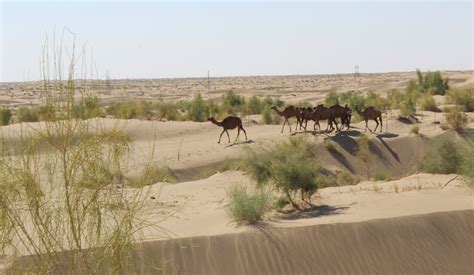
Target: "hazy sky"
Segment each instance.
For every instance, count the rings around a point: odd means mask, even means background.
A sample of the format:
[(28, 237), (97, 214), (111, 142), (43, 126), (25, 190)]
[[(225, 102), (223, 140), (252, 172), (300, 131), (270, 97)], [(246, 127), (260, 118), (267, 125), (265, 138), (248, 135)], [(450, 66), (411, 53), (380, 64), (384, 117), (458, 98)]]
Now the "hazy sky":
[[(39, 79), (41, 50), (47, 33), (51, 43), (54, 30), (57, 44), (65, 26), (76, 34), (76, 47), (80, 48), (85, 42), (88, 55), (92, 52), (99, 76), (104, 78), (108, 69), (111, 78), (149, 78), (206, 76), (208, 68), (213, 76), (265, 75), (339, 73), (352, 72), (356, 63), (362, 72), (411, 71), (417, 68), (425, 70), (473, 70), (473, 16), (474, 10), (472, 2), (451, 2), (393, 2), (387, 3), (371, 2), (255, 3), (216, 3), (106, 2), (69, 3), (57, 2), (27, 3), (1, 2), (1, 81), (18, 81)], [(66, 35), (65, 42), (71, 42), (71, 35)]]

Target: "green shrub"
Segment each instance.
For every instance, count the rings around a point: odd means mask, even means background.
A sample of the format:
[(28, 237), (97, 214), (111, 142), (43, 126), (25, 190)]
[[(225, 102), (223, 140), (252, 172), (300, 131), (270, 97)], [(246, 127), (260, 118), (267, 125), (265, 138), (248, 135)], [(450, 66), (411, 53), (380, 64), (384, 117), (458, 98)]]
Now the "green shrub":
[(405, 99), (401, 106), (400, 113), (402, 116), (406, 117), (414, 115), (416, 111), (416, 103), (412, 100), (413, 99), (409, 97)]
[(345, 171), (338, 171), (336, 174), (336, 181), (338, 185), (353, 185), (359, 182), (360, 180), (356, 177)]
[(201, 94), (197, 93), (194, 98), (190, 103), (188, 109), (188, 115), (189, 119), (193, 121), (200, 122), (206, 121), (206, 120), (209, 115), (209, 109), (206, 103), (203, 99)]
[(317, 190), (321, 181), (320, 174), (320, 168), (316, 161), (311, 148), (315, 144), (310, 144), (305, 138), (290, 138), (290, 142), (280, 142), (269, 148), (248, 148), (244, 160), (247, 171), (251, 174), (252, 178), (260, 186), (270, 183), (277, 189), (283, 192), (295, 207), (296, 205), (292, 198), (292, 194), (298, 191), (301, 193), (301, 199), (310, 198)]
[(419, 90), (423, 92), (429, 92), (433, 94), (440, 95), (444, 95), (449, 88), (448, 84), (449, 80), (450, 79), (446, 78), (443, 79), (440, 72), (439, 71), (431, 72), (426, 72), (424, 76), (420, 70), (417, 70), (417, 71)]
[(263, 104), (259, 97), (255, 96), (251, 96), (247, 103), (247, 110), (248, 114), (259, 114), (262, 112)]
[(382, 97), (378, 94), (372, 91), (369, 91), (366, 96), (367, 106), (372, 106), (378, 109), (383, 110), (387, 109), (390, 105), (387, 99)]
[(35, 122), (39, 121), (39, 113), (37, 108), (30, 107), (21, 107), (17, 110), (16, 114), (16, 118), (18, 122)]
[(462, 161), (462, 156), (460, 151), (453, 138), (447, 135), (443, 135), (435, 138), (431, 142), (430, 147), (421, 165), (421, 169), (426, 172), (431, 173), (447, 174), (452, 173), (456, 173)]
[(367, 171), (367, 175), (368, 179), (370, 177), (369, 173), (370, 167), (370, 163), (372, 159), (371, 154), (369, 148), (369, 142), (370, 144), (369, 138), (365, 135), (361, 135), (360, 137), (356, 138), (357, 148), (357, 150), (356, 157), (363, 162), (366, 166)]
[(333, 152), (337, 151), (335, 144), (333, 141), (326, 139), (323, 144), (326, 149), (327, 150), (331, 152)]
[(387, 172), (383, 171), (375, 171), (371, 173), (371, 178), (376, 181), (383, 181), (389, 178), (390, 176), (391, 175)]
[(415, 125), (411, 128), (411, 132), (414, 134), (419, 134), (419, 129), (421, 128), (417, 125)]
[(181, 120), (181, 115), (179, 112), (177, 104), (172, 103), (168, 102), (158, 102), (155, 107), (157, 114), (158, 118), (169, 120), (167, 121)]
[(336, 91), (332, 91), (327, 94), (326, 95), (324, 104), (327, 106), (331, 106), (335, 105), (340, 104), (339, 97), (339, 96)]
[(433, 96), (429, 94), (422, 96), (420, 103), (421, 110), (428, 111), (438, 112), (439, 110), (439, 109), (436, 104), (435, 100)]
[(274, 208), (278, 210), (280, 210), (286, 206), (286, 205), (290, 204), (290, 202), (287, 197), (280, 197), (275, 201), (274, 205)]
[(131, 186), (137, 188), (141, 188), (145, 186), (154, 184), (160, 182), (174, 182), (174, 179), (171, 174), (171, 170), (168, 167), (155, 164), (147, 164), (140, 175), (127, 178)]
[(389, 91), (387, 96), (390, 108), (393, 109), (400, 109), (404, 100), (404, 95), (401, 91), (396, 89), (391, 89), (393, 90)]
[(254, 224), (262, 220), (264, 216), (267, 212), (271, 210), (272, 203), (272, 199), (268, 192), (263, 190), (259, 190), (252, 192), (247, 191), (245, 187), (241, 186), (237, 186), (228, 193), (230, 201), (228, 208), (228, 212), (231, 216), (234, 221), (238, 223), (245, 223)]
[(39, 120), (42, 121), (55, 121), (57, 117), (56, 114), (56, 109), (54, 105), (50, 103), (45, 103), (44, 105), (40, 106), (38, 110), (39, 116)]
[(465, 112), (474, 112), (474, 89), (472, 88), (468, 88), (464, 89), (457, 89), (448, 91), (446, 95), (447, 97), (447, 101), (450, 103), (455, 104), (459, 106), (462, 106)]
[(103, 115), (102, 110), (99, 105), (99, 98), (96, 96), (87, 96), (83, 98), (82, 98), (79, 103), (75, 103), (72, 109), (74, 119), (75, 118), (87, 119), (95, 117), (99, 117)]
[(9, 124), (10, 122), (11, 116), (12, 118), (12, 113), (10, 109), (4, 108), (0, 108), (0, 126), (4, 126)]
[(275, 112), (270, 109), (270, 106), (266, 105), (265, 105), (262, 112), (262, 120), (263, 124), (280, 124), (282, 120), (282, 118)]
[(457, 130), (461, 130), (462, 129), (467, 125), (468, 121), (467, 115), (463, 112), (459, 111), (456, 107), (445, 114), (446, 120), (451, 129)]

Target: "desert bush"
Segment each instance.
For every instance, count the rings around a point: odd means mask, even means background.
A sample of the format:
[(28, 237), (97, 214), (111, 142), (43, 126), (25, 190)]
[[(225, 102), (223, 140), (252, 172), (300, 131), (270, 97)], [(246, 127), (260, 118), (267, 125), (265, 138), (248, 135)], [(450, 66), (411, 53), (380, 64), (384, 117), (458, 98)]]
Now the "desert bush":
[(425, 75), (419, 70), (416, 71), (418, 78), (418, 80), (419, 90), (423, 92), (429, 92), (433, 94), (440, 95), (444, 95), (449, 88), (449, 79), (447, 78), (442, 78), (441, 74), (439, 71), (431, 72), (426, 72)]
[(38, 122), (40, 118), (39, 113), (37, 108), (31, 107), (19, 107), (16, 113), (16, 118), (18, 122)]
[(166, 182), (170, 183), (175, 181), (171, 174), (171, 170), (166, 166), (159, 165), (155, 164), (146, 165), (141, 174), (136, 176), (130, 177), (128, 179), (130, 186), (136, 188), (141, 188), (145, 186), (154, 184), (160, 182)]
[(159, 119), (165, 119), (171, 121), (178, 120), (182, 120), (182, 118), (180, 112), (179, 112), (177, 104), (176, 104), (169, 102), (158, 102), (155, 107), (157, 115)]
[(419, 131), (420, 127), (418, 125), (414, 125), (411, 129), (411, 133), (415, 134), (419, 134)]
[(431, 173), (448, 174), (457, 172), (462, 161), (462, 156), (458, 146), (452, 137), (448, 135), (445, 135), (434, 138), (431, 142), (430, 147), (421, 164), (421, 169), (426, 172)]
[(282, 120), (282, 118), (276, 113), (271, 110), (269, 105), (265, 105), (262, 112), (262, 122), (265, 124), (280, 124)]
[(206, 120), (209, 115), (209, 109), (201, 94), (197, 93), (194, 98), (190, 103), (188, 109), (188, 118), (193, 121), (200, 122), (206, 121)]
[(262, 112), (263, 104), (259, 97), (255, 96), (250, 97), (250, 98), (247, 102), (247, 107), (246, 105), (247, 113), (250, 114), (259, 114)]
[(39, 120), (42, 121), (50, 121), (48, 122), (55, 121), (57, 118), (56, 112), (56, 108), (52, 103), (48, 102), (45, 102), (38, 108)]
[(335, 143), (333, 141), (326, 139), (323, 144), (324, 144), (324, 146), (326, 150), (334, 152), (337, 151)]
[(383, 181), (387, 180), (390, 176), (390, 174), (388, 172), (382, 171), (377, 170), (377, 171), (372, 172), (371, 177), (373, 180), (378, 181)]
[(467, 88), (465, 89), (459, 89), (449, 90), (446, 95), (447, 97), (447, 101), (450, 103), (463, 107), (464, 111), (467, 112), (474, 112), (474, 89), (472, 88)]
[(461, 130), (462, 129), (467, 125), (468, 121), (467, 115), (463, 112), (457, 109), (458, 108), (454, 108), (445, 114), (446, 120), (451, 129), (457, 130)]
[(4, 126), (9, 124), (12, 116), (12, 113), (10, 109), (4, 108), (0, 108), (0, 126)]
[(401, 104), (404, 100), (404, 95), (401, 91), (396, 89), (393, 89), (389, 91), (387, 97), (389, 104), (389, 105), (391, 109), (399, 109), (401, 108)]
[(360, 180), (356, 177), (345, 171), (338, 171), (336, 174), (336, 179), (337, 185), (353, 185), (359, 182)]
[(99, 98), (96, 96), (84, 96), (78, 103), (74, 103), (72, 110), (73, 114), (73, 117), (76, 118), (87, 119), (95, 117), (100, 117), (103, 115), (102, 110), (99, 104)]
[(431, 111), (436, 112), (440, 111), (436, 104), (435, 100), (433, 96), (429, 94), (422, 96), (421, 100), (420, 101), (420, 106), (421, 110), (427, 111)]
[[(21, 261), (18, 265), (14, 265), (5, 273), (48, 274), (62, 273), (81, 274), (98, 274), (106, 270), (112, 274), (138, 273), (133, 251), (137, 236), (142, 233), (146, 195), (141, 191), (131, 193), (114, 186), (115, 180), (114, 175), (127, 168), (125, 160), (129, 152), (130, 138), (117, 129), (107, 131), (99, 121), (74, 119), (72, 95), (76, 92), (75, 74), (73, 70), (76, 66), (75, 62), (65, 67), (69, 68), (67, 84), (57, 81), (48, 81), (46, 95), (57, 100), (49, 101), (45, 98), (46, 121), (41, 129), (19, 133), (21, 154), (11, 148), (5, 143), (0, 143), (0, 207), (1, 247), (11, 255), (28, 255), (31, 259), (31, 264), (24, 265)], [(48, 153), (44, 154), (45, 147)]]
[(390, 105), (387, 99), (382, 97), (378, 94), (372, 91), (369, 91), (366, 96), (367, 106), (372, 106), (378, 109), (383, 110), (387, 109)]
[(233, 220), (238, 223), (245, 223), (254, 224), (262, 220), (265, 214), (271, 209), (272, 203), (272, 198), (270, 195), (270, 193), (260, 189), (252, 192), (249, 192), (245, 187), (241, 186), (237, 186), (229, 191), (228, 194), (230, 201), (227, 209)]
[(332, 106), (338, 104), (340, 104), (339, 97), (339, 96), (336, 91), (332, 91), (326, 94), (326, 95), (324, 104), (327, 106)]
[(313, 154), (314, 149), (310, 148), (315, 145), (310, 143), (305, 138), (290, 138), (290, 142), (280, 142), (269, 148), (260, 147), (258, 148), (247, 148), (244, 160), (247, 171), (251, 174), (252, 179), (256, 181), (258, 186), (266, 185), (270, 183), (285, 194), (290, 202), (297, 207), (291, 195), (299, 191), (301, 194), (301, 199), (310, 198), (318, 189), (320, 182), (320, 167), (317, 163)]

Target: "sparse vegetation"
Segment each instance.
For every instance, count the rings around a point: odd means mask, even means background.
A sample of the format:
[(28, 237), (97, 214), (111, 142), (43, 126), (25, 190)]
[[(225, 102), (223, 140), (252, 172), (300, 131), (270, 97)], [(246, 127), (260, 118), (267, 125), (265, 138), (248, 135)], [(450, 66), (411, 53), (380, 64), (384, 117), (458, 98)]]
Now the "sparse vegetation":
[(450, 103), (455, 104), (461, 107), (462, 107), (465, 112), (474, 112), (474, 89), (472, 88), (468, 88), (464, 89), (457, 89), (449, 90), (446, 95), (447, 97), (447, 101)]
[(320, 173), (320, 168), (311, 154), (313, 145), (303, 138), (290, 138), (290, 142), (280, 142), (269, 148), (263, 148), (247, 149), (245, 161), (246, 169), (250, 172), (252, 179), (256, 181), (258, 186), (263, 186), (267, 184), (271, 184), (278, 190), (284, 193), (293, 206), (298, 207), (293, 197), (296, 192), (300, 192), (302, 200), (310, 199), (311, 195), (317, 191), (322, 180)]
[(454, 173), (458, 172), (463, 158), (458, 146), (453, 139), (453, 138), (448, 135), (443, 135), (433, 139), (429, 150), (426, 155), (421, 165), (421, 169), (426, 172), (430, 173), (434, 173), (445, 174)]
[(1, 126), (9, 125), (11, 117), (12, 117), (12, 113), (10, 109), (4, 108), (0, 108), (0, 120)]
[(154, 184), (158, 182), (164, 182), (171, 183), (175, 181), (171, 174), (171, 170), (168, 167), (156, 164), (147, 164), (140, 175), (129, 177), (128, 180), (130, 186), (136, 188), (141, 188), (145, 186)]
[(437, 95), (444, 95), (449, 88), (449, 78), (442, 78), (440, 71), (430, 72), (426, 72), (425, 75), (419, 70), (416, 71), (418, 78), (418, 87), (421, 92), (426, 92)]
[(385, 171), (381, 171), (377, 170), (377, 171), (372, 172), (371, 177), (373, 180), (378, 181), (383, 181), (387, 180), (390, 176), (390, 174), (389, 173)]
[(370, 178), (370, 172), (369, 174), (370, 168), (370, 163), (372, 158), (370, 153), (369, 146), (369, 138), (365, 135), (361, 135), (361, 136), (356, 139), (356, 140), (358, 147), (356, 155), (356, 157), (360, 159), (366, 165), (367, 177)]
[(467, 115), (463, 112), (459, 110), (456, 108), (452, 108), (450, 111), (445, 114), (446, 120), (451, 129), (458, 130), (458, 131), (462, 129), (467, 125), (468, 121)]
[(411, 131), (410, 129), (411, 133), (415, 134), (419, 134), (419, 129), (421, 128), (417, 125), (413, 125), (415, 126), (412, 126)]
[(428, 95), (425, 95), (421, 98), (420, 105), (421, 110), (428, 111), (438, 112), (440, 111), (436, 104), (436, 103), (433, 96), (430, 94), (426, 94)]
[(262, 220), (266, 213), (271, 210), (272, 204), (272, 198), (269, 192), (259, 189), (253, 192), (249, 191), (243, 186), (237, 186), (229, 191), (228, 194), (230, 202), (228, 208), (228, 212), (231, 216), (234, 221), (238, 223), (245, 223), (254, 224)]
[(352, 185), (356, 184), (361, 181), (360, 180), (358, 177), (354, 176), (349, 173), (345, 171), (338, 171), (336, 174), (336, 181), (338, 185)]
[(26, 107), (22, 106), (23, 107), (19, 107), (16, 113), (16, 120), (21, 123), (22, 122), (35, 122), (39, 121), (39, 113), (37, 109), (37, 108), (30, 107)]

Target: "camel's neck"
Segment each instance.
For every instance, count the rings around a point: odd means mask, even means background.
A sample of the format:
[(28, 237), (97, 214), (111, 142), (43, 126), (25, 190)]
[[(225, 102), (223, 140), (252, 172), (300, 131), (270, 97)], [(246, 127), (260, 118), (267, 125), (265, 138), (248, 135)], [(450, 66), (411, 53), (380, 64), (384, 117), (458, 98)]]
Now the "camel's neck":
[(280, 111), (276, 108), (272, 109), (279, 115), (282, 116), (283, 114), (284, 113)]
[(356, 111), (357, 112), (359, 116), (364, 117), (364, 113), (361, 112), (360, 109), (357, 108)]
[(222, 122), (220, 122), (216, 120), (213, 118), (212, 118), (211, 122), (214, 124), (222, 127)]

